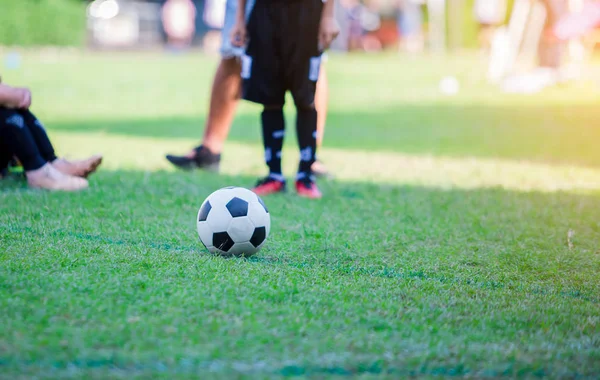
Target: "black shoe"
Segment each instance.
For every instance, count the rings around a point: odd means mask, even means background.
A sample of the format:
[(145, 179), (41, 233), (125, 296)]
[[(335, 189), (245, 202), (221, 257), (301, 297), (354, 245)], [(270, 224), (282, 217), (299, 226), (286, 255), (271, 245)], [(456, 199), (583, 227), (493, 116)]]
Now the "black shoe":
[(221, 155), (213, 153), (207, 148), (200, 146), (194, 148), (194, 156), (181, 156), (167, 155), (166, 159), (177, 167), (184, 170), (201, 169), (216, 172), (218, 172), (220, 163)]

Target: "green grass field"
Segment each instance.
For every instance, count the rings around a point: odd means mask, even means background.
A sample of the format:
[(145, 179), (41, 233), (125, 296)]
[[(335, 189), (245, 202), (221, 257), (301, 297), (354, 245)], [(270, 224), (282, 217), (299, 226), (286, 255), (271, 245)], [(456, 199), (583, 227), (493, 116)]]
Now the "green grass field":
[[(331, 82), (331, 106), (322, 158), (337, 175), (337, 180), (321, 183), (326, 198), (317, 202), (300, 199), (292, 193), (265, 198), (272, 215), (272, 234), (264, 250), (251, 259), (223, 259), (205, 254), (195, 232), (195, 218), (201, 202), (215, 189), (230, 185), (250, 187), (263, 172), (258, 107), (242, 103), (224, 153), (221, 175), (176, 172), (165, 163), (164, 153), (185, 151), (200, 138), (216, 58), (143, 53), (115, 55), (67, 53), (28, 53), (20, 70), (3, 72), (5, 82), (30, 85), (34, 93), (34, 111), (44, 120), (60, 154), (78, 157), (97, 151), (106, 154), (105, 166), (91, 180), (91, 190), (73, 195), (28, 190), (24, 184), (13, 180), (0, 182), (0, 377), (72, 378), (230, 378), (380, 376), (394, 379), (403, 376), (591, 378), (600, 378), (600, 107), (600, 90), (595, 82), (565, 85), (534, 96), (505, 95), (483, 82), (484, 64), (478, 57), (331, 56), (328, 66)], [(443, 75), (456, 75), (463, 85), (459, 96), (445, 98), (437, 89)], [(289, 133), (284, 159), (287, 174), (292, 177), (297, 158), (294, 135)]]

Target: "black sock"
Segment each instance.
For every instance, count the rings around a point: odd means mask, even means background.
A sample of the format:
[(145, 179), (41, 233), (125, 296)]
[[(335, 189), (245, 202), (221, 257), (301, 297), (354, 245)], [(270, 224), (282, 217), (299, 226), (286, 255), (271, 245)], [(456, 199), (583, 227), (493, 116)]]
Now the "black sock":
[(265, 159), (266, 163), (269, 168), (269, 177), (282, 181), (283, 181), (283, 178), (281, 166), (281, 160), (282, 150), (285, 132), (285, 121), (282, 107), (276, 108), (265, 108), (261, 115), (262, 122), (263, 140), (265, 151)]
[(29, 130), (35, 141), (42, 157), (45, 161), (52, 162), (57, 158), (53, 147), (41, 122), (28, 110), (21, 110), (23, 111), (18, 111), (25, 120), (25, 124)]
[(15, 111), (4, 108), (0, 108), (0, 144), (10, 150), (21, 162), (25, 171), (35, 170), (40, 168), (47, 163), (41, 155), (36, 143), (29, 129), (25, 126), (25, 121), (21, 115)]
[(297, 111), (297, 135), (300, 151), (300, 159), (297, 179), (308, 178), (312, 177), (312, 166), (316, 159), (317, 111), (313, 108), (299, 108)]

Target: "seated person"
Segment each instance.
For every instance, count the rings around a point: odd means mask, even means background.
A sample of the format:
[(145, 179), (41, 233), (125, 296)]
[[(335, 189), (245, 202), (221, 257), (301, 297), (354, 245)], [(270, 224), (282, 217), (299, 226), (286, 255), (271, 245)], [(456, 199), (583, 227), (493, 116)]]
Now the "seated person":
[(98, 155), (79, 161), (71, 161), (56, 157), (53, 147), (42, 124), (29, 110), (31, 103), (31, 94), (28, 89), (8, 86), (0, 82), (0, 174), (4, 171), (14, 156), (21, 162), (29, 187), (52, 190), (73, 191), (84, 189), (88, 187), (87, 176), (95, 171), (102, 161), (102, 157)]

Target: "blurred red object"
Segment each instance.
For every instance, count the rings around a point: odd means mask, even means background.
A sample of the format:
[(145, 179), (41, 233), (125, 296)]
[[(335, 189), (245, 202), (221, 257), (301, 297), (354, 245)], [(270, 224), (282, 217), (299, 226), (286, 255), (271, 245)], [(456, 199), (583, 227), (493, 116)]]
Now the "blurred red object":
[(399, 37), (397, 24), (395, 19), (384, 19), (381, 21), (381, 25), (379, 29), (373, 33), (380, 42), (383, 47), (393, 46), (397, 46), (398, 41)]

